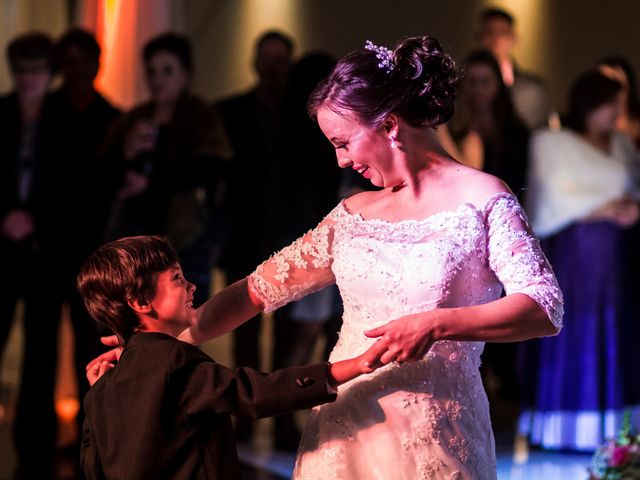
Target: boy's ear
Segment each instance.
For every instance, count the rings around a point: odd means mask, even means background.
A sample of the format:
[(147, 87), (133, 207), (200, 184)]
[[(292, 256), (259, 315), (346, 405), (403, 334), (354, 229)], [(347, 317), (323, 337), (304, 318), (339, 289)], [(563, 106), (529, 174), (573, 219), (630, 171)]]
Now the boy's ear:
[(127, 300), (128, 305), (136, 312), (141, 314), (145, 314), (150, 313), (152, 309), (151, 305), (144, 300), (140, 299), (135, 299), (131, 298)]

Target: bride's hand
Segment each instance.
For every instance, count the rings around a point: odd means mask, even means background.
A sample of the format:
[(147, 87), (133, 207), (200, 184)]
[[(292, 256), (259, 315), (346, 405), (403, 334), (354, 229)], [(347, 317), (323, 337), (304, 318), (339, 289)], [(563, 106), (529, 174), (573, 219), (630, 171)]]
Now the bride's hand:
[(367, 337), (374, 338), (380, 337), (380, 341), (386, 347), (379, 357), (379, 361), (384, 364), (395, 362), (417, 361), (426, 354), (434, 342), (438, 340), (437, 333), (437, 310), (431, 312), (409, 315), (392, 321), (382, 326), (363, 332)]

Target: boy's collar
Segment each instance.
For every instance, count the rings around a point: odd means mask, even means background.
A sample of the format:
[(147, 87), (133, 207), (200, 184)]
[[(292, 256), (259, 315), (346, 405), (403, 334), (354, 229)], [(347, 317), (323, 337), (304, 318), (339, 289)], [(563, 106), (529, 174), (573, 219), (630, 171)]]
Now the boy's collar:
[(156, 337), (161, 338), (170, 338), (175, 339), (175, 337), (162, 332), (151, 331), (137, 330), (129, 339), (126, 345), (130, 345), (133, 340), (133, 343), (137, 343), (142, 340)]

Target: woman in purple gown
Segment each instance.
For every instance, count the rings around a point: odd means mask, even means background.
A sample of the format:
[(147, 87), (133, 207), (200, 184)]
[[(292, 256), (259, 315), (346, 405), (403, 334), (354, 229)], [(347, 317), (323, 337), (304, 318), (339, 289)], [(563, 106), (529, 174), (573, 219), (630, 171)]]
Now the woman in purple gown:
[(636, 152), (629, 137), (614, 130), (618, 107), (616, 100), (621, 85), (594, 71), (579, 76), (571, 91), (566, 127), (557, 132), (539, 131), (532, 139), (530, 163), (528, 209), (535, 232), (543, 241), (543, 247), (555, 270), (565, 301), (564, 332), (558, 338), (537, 340), (535, 366), (526, 381), (533, 382), (529, 407), (520, 418), (520, 433), (528, 435), (532, 444), (555, 449), (592, 450), (617, 432), (625, 409), (631, 408), (634, 419), (640, 420), (640, 383), (636, 381), (640, 363), (637, 347), (640, 328), (633, 299), (628, 228), (638, 220), (638, 189), (633, 180)]

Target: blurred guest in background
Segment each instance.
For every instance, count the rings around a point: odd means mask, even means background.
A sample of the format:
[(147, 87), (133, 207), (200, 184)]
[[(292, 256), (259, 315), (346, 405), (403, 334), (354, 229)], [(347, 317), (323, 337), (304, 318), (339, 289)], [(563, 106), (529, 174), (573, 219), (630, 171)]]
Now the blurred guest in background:
[(216, 240), (212, 216), (216, 214), (216, 191), (220, 178), (220, 164), (231, 156), (230, 148), (219, 117), (213, 109), (200, 98), (189, 91), (193, 68), (191, 49), (188, 39), (176, 33), (166, 33), (151, 39), (142, 50), (147, 83), (151, 99), (128, 112), (118, 123), (109, 142), (108, 160), (119, 168), (116, 183), (116, 200), (113, 206), (107, 237), (111, 239), (132, 235), (151, 234), (167, 234), (179, 252), (185, 273), (196, 285), (196, 304), (209, 297), (211, 258)]
[(640, 327), (631, 277), (638, 274), (630, 270), (628, 228), (637, 223), (639, 190), (629, 170), (637, 152), (628, 136), (615, 130), (620, 109), (619, 96), (622, 86), (595, 70), (580, 75), (571, 88), (565, 128), (559, 132), (539, 131), (532, 139), (528, 209), (535, 232), (543, 239), (543, 247), (556, 273), (565, 301), (564, 331), (557, 338), (539, 340), (529, 354), (530, 369), (524, 378), (533, 383), (528, 390), (527, 409), (520, 418), (520, 432), (529, 436), (531, 443), (545, 448), (593, 450), (607, 438), (614, 437), (621, 424), (623, 409), (630, 408), (634, 424), (640, 421), (640, 384), (637, 380), (640, 363), (637, 349)]
[[(269, 194), (268, 215), (271, 233), (266, 239), (270, 251), (277, 251), (294, 241), (298, 237), (318, 224), (338, 199), (343, 174), (335, 161), (334, 149), (315, 122), (310, 119), (306, 107), (310, 94), (321, 80), (328, 76), (336, 62), (330, 55), (320, 52), (314, 52), (304, 56), (291, 68), (283, 114), (283, 133), (281, 137), (280, 158), (271, 165), (271, 190)], [(334, 345), (341, 320), (342, 306), (336, 286), (334, 286), (274, 311), (273, 369), (307, 364), (311, 359), (317, 341), (325, 335), (326, 340), (325, 355), (321, 358), (326, 359)], [(274, 445), (277, 449), (296, 451), (300, 438), (300, 432), (293, 413), (274, 417)]]
[(1, 298), (0, 323), (0, 352), (5, 344), (14, 314), (15, 303), (24, 293), (23, 289), (29, 286), (28, 275), (24, 275), (32, 262), (27, 259), (34, 255), (38, 245), (34, 196), (34, 181), (38, 181), (41, 165), (37, 162), (43, 154), (39, 140), (42, 136), (42, 123), (47, 94), (53, 75), (53, 42), (46, 34), (30, 33), (13, 39), (6, 50), (13, 86), (12, 92), (0, 98), (0, 127), (2, 134), (0, 146), (3, 156), (0, 195), (0, 235), (2, 263), (11, 281)]
[[(277, 173), (283, 170), (278, 165), (283, 160), (279, 142), (293, 140), (284, 136), (285, 99), (293, 54), (293, 42), (288, 35), (277, 31), (268, 31), (261, 35), (255, 46), (254, 68), (258, 78), (258, 84), (248, 92), (219, 102), (218, 104), (234, 153), (229, 172), (224, 203), (224, 210), (228, 237), (221, 253), (220, 264), (226, 275), (227, 283), (232, 283), (248, 275), (259, 262), (273, 251), (273, 230), (270, 224), (273, 214), (286, 215), (281, 211), (276, 212), (274, 194), (277, 190), (274, 182), (278, 182)], [(260, 357), (259, 342), (261, 326), (260, 315), (234, 330), (233, 354), (234, 364), (260, 368)], [(242, 420), (237, 423), (236, 432), (238, 440), (246, 440), (251, 437), (253, 429), (252, 421)]]
[[(478, 50), (469, 54), (464, 61), (465, 75), (461, 82), (459, 95), (453, 119), (439, 129), (440, 135), (448, 131), (456, 147), (461, 153), (460, 159), (474, 167), (501, 178), (520, 199), (524, 190), (528, 157), (529, 131), (515, 112), (508, 89), (502, 79), (499, 66), (494, 56), (487, 50)], [(482, 368), (483, 378), (492, 406), (498, 405), (499, 400), (516, 404), (519, 399), (518, 381), (515, 367), (516, 343), (488, 343), (484, 348)], [(499, 418), (494, 416), (493, 423), (497, 425), (502, 422), (511, 426), (514, 418)]]
[(618, 55), (613, 55), (604, 58), (599, 62), (598, 67), (599, 71), (608, 77), (619, 82), (622, 86), (619, 96), (620, 108), (620, 112), (616, 124), (616, 129), (629, 135), (637, 148), (640, 148), (640, 100), (638, 96), (637, 82), (637, 78), (633, 68), (630, 63), (625, 57)]
[[(28, 33), (12, 39), (6, 51), (13, 87), (12, 93), (0, 98), (0, 150), (2, 154), (0, 181), (0, 261), (6, 279), (0, 299), (0, 354), (5, 344), (15, 313), (17, 302), (21, 297), (24, 307), (24, 324), (29, 334), (25, 348), (25, 360), (30, 360), (40, 353), (33, 338), (35, 326), (39, 324), (52, 324), (55, 320), (40, 295), (52, 286), (45, 281), (46, 270), (43, 249), (43, 226), (47, 214), (53, 213), (47, 209), (49, 199), (45, 187), (51, 180), (51, 153), (54, 120), (51, 110), (51, 100), (47, 93), (54, 73), (54, 43), (47, 35), (40, 33)], [(49, 478), (53, 471), (53, 447), (55, 440), (55, 421), (51, 396), (33, 397), (34, 392), (23, 388), (20, 399), (25, 407), (36, 402), (33, 424), (28, 419), (28, 414), (24, 409), (18, 423), (23, 430), (16, 430), (18, 461), (18, 478)], [(40, 382), (50, 387), (53, 382), (55, 358), (49, 357), (40, 361), (43, 371), (35, 372), (33, 363), (26, 362), (23, 382)], [(27, 445), (27, 436), (38, 421), (37, 432)]]
[(539, 77), (518, 67), (513, 57), (513, 50), (517, 42), (517, 38), (515, 30), (515, 20), (511, 14), (501, 8), (487, 8), (482, 11), (480, 15), (479, 42), (482, 47), (492, 52), (498, 62), (504, 83), (508, 87), (516, 112), (530, 130), (547, 125), (551, 108), (545, 82)]
[[(520, 194), (525, 185), (528, 151), (528, 130), (515, 111), (507, 88), (501, 79), (498, 63), (490, 52), (485, 50), (478, 50), (467, 56), (464, 62), (465, 68), (465, 75), (461, 83), (459, 98), (456, 104), (456, 112), (452, 120), (448, 122), (447, 127), (453, 140), (462, 151), (465, 159), (475, 159), (470, 165), (503, 179), (516, 195)], [(477, 135), (480, 140), (481, 150), (478, 154), (466, 148), (470, 143), (469, 136)]]
[[(28, 279), (37, 290), (37, 311), (24, 316), (24, 331), (25, 339), (22, 380), (16, 412), (15, 435), (19, 463), (18, 478), (51, 478), (56, 434), (54, 399), (58, 345), (57, 334), (64, 304), (68, 305), (74, 332), (74, 361), (77, 378), (82, 379), (86, 363), (99, 352), (98, 334), (92, 325), (75, 287), (75, 280), (81, 261), (99, 244), (109, 199), (101, 185), (98, 153), (106, 132), (119, 113), (94, 89), (93, 82), (98, 72), (100, 49), (93, 34), (75, 28), (64, 34), (55, 45), (55, 59), (63, 77), (63, 84), (47, 101), (46, 117), (41, 134), (48, 138), (44, 156), (37, 161), (42, 164), (40, 177), (34, 176), (33, 180), (40, 202), (38, 229), (39, 273)], [(79, 381), (78, 388), (80, 402), (87, 388), (86, 381)], [(70, 457), (77, 464), (78, 444), (70, 447)], [(83, 422), (79, 413), (78, 426)]]

